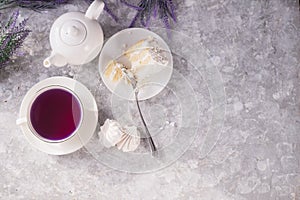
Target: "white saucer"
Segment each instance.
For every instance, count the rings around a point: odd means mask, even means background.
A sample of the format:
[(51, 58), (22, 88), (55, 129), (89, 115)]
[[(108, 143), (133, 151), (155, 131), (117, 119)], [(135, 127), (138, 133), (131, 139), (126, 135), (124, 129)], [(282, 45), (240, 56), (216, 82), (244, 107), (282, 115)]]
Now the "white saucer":
[(169, 81), (171, 77), (173, 70), (173, 60), (171, 52), (168, 46), (164, 40), (159, 36), (155, 33), (146, 29), (138, 28), (130, 28), (121, 31), (112, 36), (106, 43), (103, 48), (99, 58), (99, 66), (100, 74), (104, 83), (109, 90), (113, 93), (122, 98), (130, 100), (134, 100), (133, 90), (131, 85), (125, 83), (125, 81), (120, 81), (116, 84), (103, 75), (107, 65), (109, 61), (117, 58), (124, 53), (123, 51), (127, 48), (133, 45), (137, 42), (143, 39), (150, 37), (157, 39), (159, 47), (167, 52), (167, 56), (169, 63), (164, 70), (149, 77), (147, 83), (143, 87), (139, 89), (139, 99), (142, 100), (148, 99), (156, 95), (163, 90)]
[[(94, 133), (95, 131), (98, 119), (98, 111), (95, 99), (91, 93), (84, 85), (77, 81), (73, 79), (65, 77), (51, 77), (40, 82), (35, 85), (28, 91), (23, 100), (21, 105), (19, 117), (17, 123), (21, 128), (25, 136), (29, 143), (39, 150), (49, 154), (58, 155), (68, 154), (73, 152), (83, 147), (87, 143)], [(27, 122), (28, 114), (28, 109), (33, 98), (37, 92), (44, 88), (50, 86), (59, 86), (68, 89), (74, 93), (78, 98), (82, 106), (82, 110), (83, 114), (82, 122), (73, 136), (66, 140), (62, 142), (47, 142), (40, 139), (31, 131)]]

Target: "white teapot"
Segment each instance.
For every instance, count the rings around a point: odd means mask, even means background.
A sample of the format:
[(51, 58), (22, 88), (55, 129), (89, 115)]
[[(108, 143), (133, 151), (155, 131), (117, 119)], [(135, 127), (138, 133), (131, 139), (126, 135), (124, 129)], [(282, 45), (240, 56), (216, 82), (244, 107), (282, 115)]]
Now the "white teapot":
[(87, 63), (94, 59), (99, 53), (103, 45), (103, 31), (100, 25), (97, 20), (104, 7), (104, 3), (100, 0), (95, 0), (89, 7), (85, 14), (80, 12), (71, 12), (64, 14), (57, 19), (53, 24), (50, 31), (50, 44), (52, 49), (52, 53), (49, 57), (45, 59), (43, 63), (45, 67), (49, 67), (52, 65), (60, 67), (66, 65), (67, 63), (77, 65), (79, 65)]

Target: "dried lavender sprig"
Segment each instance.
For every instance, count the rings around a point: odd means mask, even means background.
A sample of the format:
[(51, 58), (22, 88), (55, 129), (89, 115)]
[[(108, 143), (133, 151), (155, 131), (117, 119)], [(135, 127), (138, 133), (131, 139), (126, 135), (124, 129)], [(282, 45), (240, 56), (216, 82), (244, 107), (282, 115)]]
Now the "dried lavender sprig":
[(41, 11), (48, 9), (53, 9), (57, 8), (58, 5), (67, 3), (69, 1), (67, 0), (54, 0), (50, 1), (44, 0), (3, 0), (1, 1), (0, 2), (0, 10), (8, 8), (16, 7), (20, 7), (29, 9), (40, 12)]
[(175, 7), (172, 0), (168, 0), (167, 3), (169, 8), (171, 12), (170, 11), (170, 15), (175, 22), (177, 22), (177, 18), (175, 14)]
[(143, 9), (138, 6), (136, 6), (127, 2), (126, 0), (120, 0), (120, 2), (127, 6), (137, 10), (141, 10)]
[(130, 28), (134, 26), (138, 18), (139, 14), (138, 11), (135, 16), (132, 20), (129, 26)]
[(153, 5), (151, 5), (155, 3), (154, 1), (156, 0), (151, 1), (153, 0), (148, 0), (148, 1), (144, 3), (146, 4), (142, 6), (145, 8), (145, 12), (141, 13), (140, 20), (141, 24), (145, 27), (148, 27), (150, 22), (151, 14), (152, 13), (151, 9)]
[(1, 27), (0, 34), (0, 67), (7, 63), (15, 52), (23, 43), (25, 39), (31, 31), (30, 30), (26, 28), (26, 25), (27, 19), (26, 19), (21, 22), (17, 24), (17, 20), (19, 15), (19, 11), (15, 11), (8, 20), (5, 25), (1, 24), (0, 29)]
[(118, 19), (116, 15), (112, 12), (106, 4), (105, 3), (104, 10), (116, 21), (118, 21)]
[[(11, 33), (15, 27), (16, 22), (19, 14), (19, 11), (15, 11), (17, 12), (14, 12), (8, 20), (9, 21), (5, 24), (4, 29), (1, 30), (1, 34), (3, 37), (3, 38), (1, 37), (0, 45), (0, 49), (1, 51), (4, 50), (4, 49), (7, 45), (11, 38), (9, 33)], [(7, 35), (7, 36), (5, 39), (4, 36)], [(2, 25), (1, 26), (2, 28)]]
[(162, 20), (165, 25), (166, 29), (170, 29), (170, 22), (172, 19), (175, 23), (177, 20), (175, 13), (175, 7), (173, 1), (174, 0), (140, 0), (140, 2), (136, 5), (134, 5), (130, 3), (126, 0), (120, 0), (120, 2), (129, 7), (134, 9), (138, 12), (137, 13), (130, 23), (130, 27), (134, 26), (138, 18), (140, 19), (140, 23), (144, 26), (147, 27), (149, 26), (150, 18), (152, 17), (156, 18), (158, 13), (160, 19)]
[(129, 26), (129, 27), (133, 27), (140, 16), (140, 20), (143, 26), (146, 26), (150, 23), (148, 23), (150, 20), (150, 15), (148, 15), (148, 17), (146, 21), (148, 22), (146, 23), (145, 24), (143, 20), (145, 12), (145, 11), (147, 8), (146, 3), (149, 3), (145, 1), (140, 1), (138, 5), (136, 6), (127, 2), (126, 0), (120, 0), (120, 2), (127, 6), (136, 10), (137, 10), (137, 12), (133, 19), (132, 20)]

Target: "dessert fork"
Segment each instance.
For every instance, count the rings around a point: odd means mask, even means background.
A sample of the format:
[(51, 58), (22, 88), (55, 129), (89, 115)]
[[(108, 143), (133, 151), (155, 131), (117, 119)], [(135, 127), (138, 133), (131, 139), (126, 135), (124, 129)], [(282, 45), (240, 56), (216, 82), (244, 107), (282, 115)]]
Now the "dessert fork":
[(131, 84), (133, 88), (135, 97), (136, 104), (145, 130), (147, 138), (148, 144), (149, 144), (152, 156), (153, 156), (156, 154), (157, 150), (156, 146), (153, 140), (149, 130), (147, 126), (140, 108), (138, 97), (139, 90), (138, 89), (137, 84), (137, 80), (134, 75), (130, 72), (124, 67), (125, 68), (121, 68), (123, 74), (128, 80)]

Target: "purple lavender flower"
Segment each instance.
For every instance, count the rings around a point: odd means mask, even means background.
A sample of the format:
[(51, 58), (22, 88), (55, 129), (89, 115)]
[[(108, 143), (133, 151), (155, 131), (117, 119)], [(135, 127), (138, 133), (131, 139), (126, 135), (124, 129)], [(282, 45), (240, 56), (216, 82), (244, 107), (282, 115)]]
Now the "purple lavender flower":
[(4, 25), (0, 23), (0, 67), (7, 63), (11, 57), (15, 52), (22, 44), (30, 32), (30, 30), (26, 28), (26, 23), (28, 19), (26, 19), (21, 22), (17, 24), (17, 20), (19, 15), (19, 11), (15, 11)]
[(157, 18), (157, 14), (158, 15), (165, 25), (166, 29), (170, 29), (170, 23), (172, 20), (177, 23), (177, 19), (175, 13), (175, 7), (173, 1), (174, 0), (140, 0), (140, 2), (136, 5), (133, 4), (128, 2), (128, 0), (120, 0), (120, 2), (127, 6), (136, 10), (137, 12), (130, 24), (130, 27), (132, 27), (136, 24), (137, 20), (140, 20), (140, 22), (143, 26), (147, 27), (149, 26), (151, 17)]
[(0, 2), (0, 10), (3, 9), (14, 7), (21, 7), (30, 9), (38, 12), (44, 10), (49, 9), (53, 9), (57, 7), (58, 5), (67, 3), (69, 1), (67, 0), (45, 0), (3, 0), (1, 1)]

